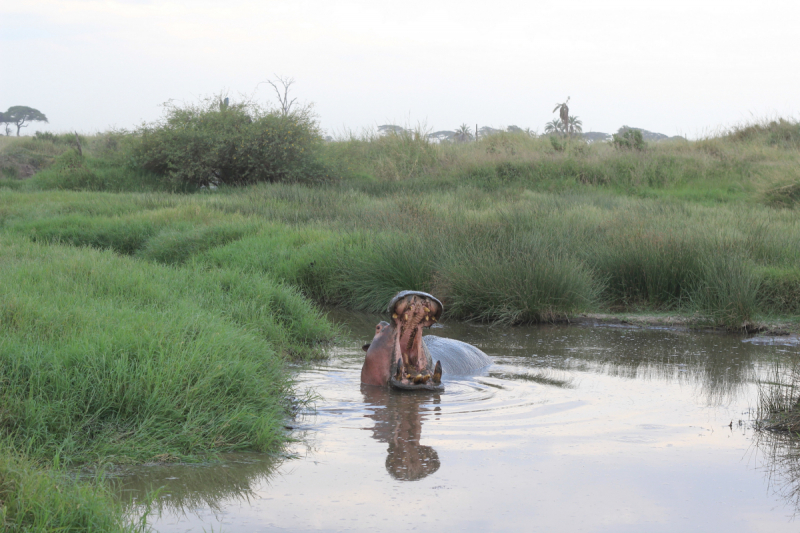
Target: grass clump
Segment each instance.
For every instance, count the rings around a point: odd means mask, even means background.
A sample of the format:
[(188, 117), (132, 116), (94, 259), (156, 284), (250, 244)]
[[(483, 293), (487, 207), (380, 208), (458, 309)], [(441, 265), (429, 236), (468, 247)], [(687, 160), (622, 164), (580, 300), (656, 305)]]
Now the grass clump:
[(146, 530), (144, 524), (131, 524), (125, 519), (120, 505), (108, 492), (101, 480), (90, 482), (79, 482), (56, 469), (43, 469), (5, 445), (0, 453), (0, 529), (9, 532), (44, 531), (87, 532), (133, 532)]
[(7, 231), (44, 243), (59, 243), (106, 248), (151, 261), (207, 271), (225, 269), (251, 276), (265, 276), (293, 286), (318, 303), (378, 312), (395, 292), (409, 287), (435, 292), (445, 303), (449, 317), (514, 323), (546, 320), (586, 310), (665, 310), (701, 314), (716, 324), (736, 329), (752, 322), (757, 315), (781, 313), (794, 308), (796, 281), (788, 274), (800, 260), (800, 252), (793, 244), (800, 236), (800, 224), (793, 210), (776, 210), (761, 206), (706, 206), (666, 199), (637, 199), (610, 193), (555, 194), (530, 191), (511, 181), (491, 190), (477, 184), (463, 183), (456, 187), (373, 182), (315, 187), (275, 183), (213, 195), (140, 195), (96, 197), (89, 193), (0, 193), (0, 220)]
[(758, 427), (765, 429), (784, 431), (794, 434), (800, 433), (800, 382), (800, 362), (796, 359), (786, 364), (775, 364), (768, 377), (759, 381), (758, 386), (759, 397), (756, 418)]
[(440, 161), (440, 149), (428, 137), (422, 127), (410, 130), (393, 131), (384, 135), (368, 133), (360, 137), (351, 134), (348, 138), (327, 144), (324, 148), (324, 157), (342, 175), (360, 179), (387, 181), (402, 181), (427, 175)]
[(791, 149), (795, 150), (800, 148), (800, 123), (782, 118), (777, 120), (765, 121), (735, 127), (727, 134), (729, 138), (737, 142), (744, 143), (751, 143), (755, 142), (778, 147), (785, 149)]
[(734, 253), (712, 253), (701, 259), (697, 284), (693, 289), (691, 296), (692, 303), (716, 323), (723, 325), (729, 329), (748, 329), (758, 311), (762, 279), (758, 274), (750, 261)]
[(778, 208), (790, 208), (800, 204), (800, 182), (795, 183), (772, 189), (766, 191), (764, 195), (766, 204)]
[(594, 279), (591, 271), (580, 261), (535, 235), (494, 235), (485, 232), (481, 239), (453, 251), (440, 275), (440, 282), (445, 302), (450, 304), (448, 313), (455, 317), (486, 322), (513, 324), (551, 321), (593, 307), (597, 301), (603, 286)]
[(800, 267), (768, 267), (762, 269), (760, 273), (761, 283), (761, 308), (776, 314), (800, 315)]

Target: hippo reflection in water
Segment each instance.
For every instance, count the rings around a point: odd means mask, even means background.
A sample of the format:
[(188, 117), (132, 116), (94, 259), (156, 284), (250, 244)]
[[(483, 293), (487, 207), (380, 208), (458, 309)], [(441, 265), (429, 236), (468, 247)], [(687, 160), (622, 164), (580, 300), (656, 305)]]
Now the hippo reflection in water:
[(391, 322), (380, 322), (376, 327), (375, 335), (371, 343), (363, 347), (366, 353), (360, 379), (364, 385), (384, 386), (388, 384), (395, 388), (403, 390), (427, 390), (440, 391), (444, 389), (441, 381), (442, 375), (468, 375), (491, 364), (491, 359), (476, 347), (459, 341), (430, 335), (422, 337), (422, 329), (437, 322), (443, 311), (443, 304), (431, 294), (415, 291), (402, 291), (393, 297), (387, 309), (391, 317)]
[[(433, 399), (430, 395), (408, 394), (396, 394), (384, 387), (362, 385), (362, 392), (369, 412), (366, 416), (374, 421), (374, 425), (371, 429), (373, 438), (388, 445), (385, 466), (388, 473), (395, 479), (402, 481), (413, 481), (421, 479), (437, 471), (440, 467), (440, 460), (437, 452), (433, 447), (420, 444), (423, 423), (430, 415), (440, 412), (438, 404), (440, 400), (439, 394), (433, 392)], [(428, 404), (432, 400), (434, 405), (432, 409)]]

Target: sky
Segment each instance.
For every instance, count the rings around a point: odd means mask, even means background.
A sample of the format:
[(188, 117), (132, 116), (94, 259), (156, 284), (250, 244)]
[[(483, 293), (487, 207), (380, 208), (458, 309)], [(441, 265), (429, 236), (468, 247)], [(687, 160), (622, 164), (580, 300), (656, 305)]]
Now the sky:
[(23, 130), (96, 132), (116, 128), (129, 129), (162, 117), (164, 101), (193, 102), (225, 91), (234, 101), (248, 96), (266, 105), (275, 105), (275, 95), (266, 81), (281, 76), (295, 79), (291, 95), (314, 107), (323, 129), (332, 136), (367, 131), (385, 123), (432, 130), (456, 129), (461, 123), (499, 128), (514, 125), (543, 132), (545, 124), (557, 116), (552, 109), (569, 96), (570, 113), (582, 119), (584, 131), (613, 132), (624, 125), (693, 138), (718, 132), (735, 125), (780, 117), (797, 119), (800, 112), (800, 2), (792, 1), (535, 1), (420, 1), (188, 0), (0, 0), (0, 110), (17, 104), (33, 107), (48, 115), (49, 124), (36, 123)]

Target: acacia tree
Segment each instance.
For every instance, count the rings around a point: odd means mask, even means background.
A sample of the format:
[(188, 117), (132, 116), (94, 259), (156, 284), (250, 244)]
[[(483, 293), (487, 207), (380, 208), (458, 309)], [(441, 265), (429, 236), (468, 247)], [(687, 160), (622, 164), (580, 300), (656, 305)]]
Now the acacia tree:
[(279, 111), (281, 115), (288, 116), (291, 112), (292, 108), (296, 102), (297, 98), (289, 99), (289, 94), (290, 88), (295, 82), (294, 78), (279, 76), (276, 75), (276, 81), (270, 80), (265, 82), (272, 86), (276, 93), (279, 104)]
[(47, 118), (43, 113), (36, 109), (25, 106), (11, 106), (3, 115), (3, 121), (8, 124), (14, 124), (17, 128), (17, 136), (20, 136), (20, 129), (28, 126), (28, 123), (38, 121), (47, 123), (49, 122)]

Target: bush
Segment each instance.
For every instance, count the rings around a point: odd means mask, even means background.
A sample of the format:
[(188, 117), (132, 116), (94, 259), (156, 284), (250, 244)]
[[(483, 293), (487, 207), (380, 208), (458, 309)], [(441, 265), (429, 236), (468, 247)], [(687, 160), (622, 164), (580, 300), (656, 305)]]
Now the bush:
[(642, 151), (646, 149), (646, 145), (641, 131), (637, 129), (629, 128), (628, 129), (622, 128), (619, 133), (613, 134), (611, 144), (618, 149), (622, 149)]
[(308, 110), (286, 115), (267, 112), (251, 103), (225, 105), (209, 98), (203, 104), (181, 107), (171, 104), (166, 107), (166, 117), (160, 122), (140, 127), (141, 142), (134, 150), (134, 160), (144, 169), (170, 179), (173, 183), (201, 187), (224, 185), (242, 185), (260, 182), (301, 181), (316, 181), (327, 177), (316, 155), (321, 142), (319, 128)]

